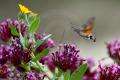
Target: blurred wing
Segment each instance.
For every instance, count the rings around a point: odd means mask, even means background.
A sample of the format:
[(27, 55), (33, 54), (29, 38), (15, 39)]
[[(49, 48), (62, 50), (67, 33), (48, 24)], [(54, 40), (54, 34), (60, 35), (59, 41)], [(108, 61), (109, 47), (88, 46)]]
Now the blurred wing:
[(78, 34), (80, 34), (81, 30), (74, 27), (72, 27), (74, 31)]
[(74, 27), (72, 27), (75, 32), (80, 36), (84, 38), (86, 38), (86, 36), (84, 36), (83, 32), (81, 30)]
[(83, 28), (82, 31), (85, 36), (87, 36), (91, 34), (92, 34), (92, 32), (94, 25), (95, 18), (94, 17), (90, 17), (92, 18), (88, 19), (87, 23), (82, 25)]
[(92, 17), (88, 19), (87, 25), (91, 25), (89, 26), (94, 27), (95, 21), (95, 17)]

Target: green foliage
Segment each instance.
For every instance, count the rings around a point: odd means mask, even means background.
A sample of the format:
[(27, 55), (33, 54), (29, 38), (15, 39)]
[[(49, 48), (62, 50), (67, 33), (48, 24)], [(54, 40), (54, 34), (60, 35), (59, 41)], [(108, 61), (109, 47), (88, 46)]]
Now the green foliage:
[(73, 72), (71, 76), (70, 80), (82, 80), (82, 78), (88, 67), (87, 64), (82, 64), (82, 66), (81, 64), (78, 70), (78, 71)]
[(40, 16), (36, 16), (35, 20), (33, 22), (30, 26), (29, 31), (31, 33), (35, 32), (39, 26), (40, 22)]
[(22, 62), (20, 66), (24, 68), (26, 71), (30, 71), (30, 67), (27, 63), (23, 62)]
[(35, 68), (35, 69), (39, 70), (39, 66), (37, 66), (37, 64), (35, 62), (31, 61), (30, 64), (31, 62), (31, 67)]
[(45, 40), (52, 36), (52, 34), (50, 34), (46, 36), (42, 39)]
[(20, 41), (22, 44), (23, 48), (26, 48), (29, 44), (28, 40), (25, 36), (24, 38), (20, 33)]
[(64, 80), (70, 80), (70, 71), (66, 71), (68, 72), (64, 72)]
[(0, 18), (0, 23), (3, 22), (3, 19)]
[(30, 15), (29, 14), (28, 19), (30, 25), (35, 21), (36, 17), (37, 16)]
[(44, 39), (38, 40), (35, 44), (35, 46), (36, 48), (40, 46), (44, 41), (45, 40), (49, 38), (50, 36), (51, 38), (51, 34), (48, 35), (43, 38)]
[(35, 46), (36, 48), (40, 46), (44, 41), (45, 40), (38, 40), (35, 44)]
[(20, 12), (18, 14), (18, 20), (20, 24), (21, 22), (21, 21), (26, 19), (26, 15)]
[(16, 36), (20, 36), (15, 26), (14, 26), (10, 24), (10, 27), (12, 35)]
[(35, 62), (37, 61), (41, 59), (41, 58), (45, 56), (49, 53), (49, 49), (47, 48), (45, 49), (40, 53), (39, 53), (36, 55), (34, 56), (36, 57), (31, 60)]

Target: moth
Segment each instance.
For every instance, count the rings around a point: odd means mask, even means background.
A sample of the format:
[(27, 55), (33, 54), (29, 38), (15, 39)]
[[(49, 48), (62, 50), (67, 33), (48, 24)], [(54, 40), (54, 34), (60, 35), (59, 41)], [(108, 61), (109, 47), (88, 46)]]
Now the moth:
[[(93, 29), (95, 22), (95, 17), (90, 17), (86, 23), (82, 25), (75, 25), (72, 23), (71, 23), (73, 31), (74, 31), (80, 36), (86, 39), (93, 40), (91, 41), (96, 42), (96, 38), (94, 34), (93, 33)], [(80, 28), (77, 28), (78, 27)]]

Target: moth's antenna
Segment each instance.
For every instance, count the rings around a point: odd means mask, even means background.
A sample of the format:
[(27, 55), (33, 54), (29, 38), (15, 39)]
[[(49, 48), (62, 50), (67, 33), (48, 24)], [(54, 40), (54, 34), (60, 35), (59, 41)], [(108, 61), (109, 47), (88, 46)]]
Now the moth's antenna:
[[(61, 39), (60, 39), (59, 43), (62, 43), (64, 39), (66, 30), (66, 27), (64, 27), (64, 28)], [(74, 25), (70, 19), (68, 19), (70, 18), (65, 16), (67, 21), (68, 21), (72, 29), (73, 28), (75, 28), (71, 25)]]
[[(71, 29), (75, 30), (77, 29), (74, 27), (79, 26), (81, 25), (77, 25), (73, 24), (70, 18), (65, 16), (71, 27)], [(59, 43), (62, 43), (64, 39), (66, 30), (66, 27), (64, 27), (64, 28), (61, 39), (60, 39)]]
[(66, 30), (65, 27), (64, 28), (61, 39), (60, 39), (59, 43), (62, 43), (64, 39)]

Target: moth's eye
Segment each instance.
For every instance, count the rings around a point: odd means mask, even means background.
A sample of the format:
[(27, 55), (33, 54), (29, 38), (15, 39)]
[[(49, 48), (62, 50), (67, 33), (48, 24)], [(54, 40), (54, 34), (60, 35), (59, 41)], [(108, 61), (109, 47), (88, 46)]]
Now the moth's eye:
[(94, 37), (90, 36), (88, 37), (91, 39)]

